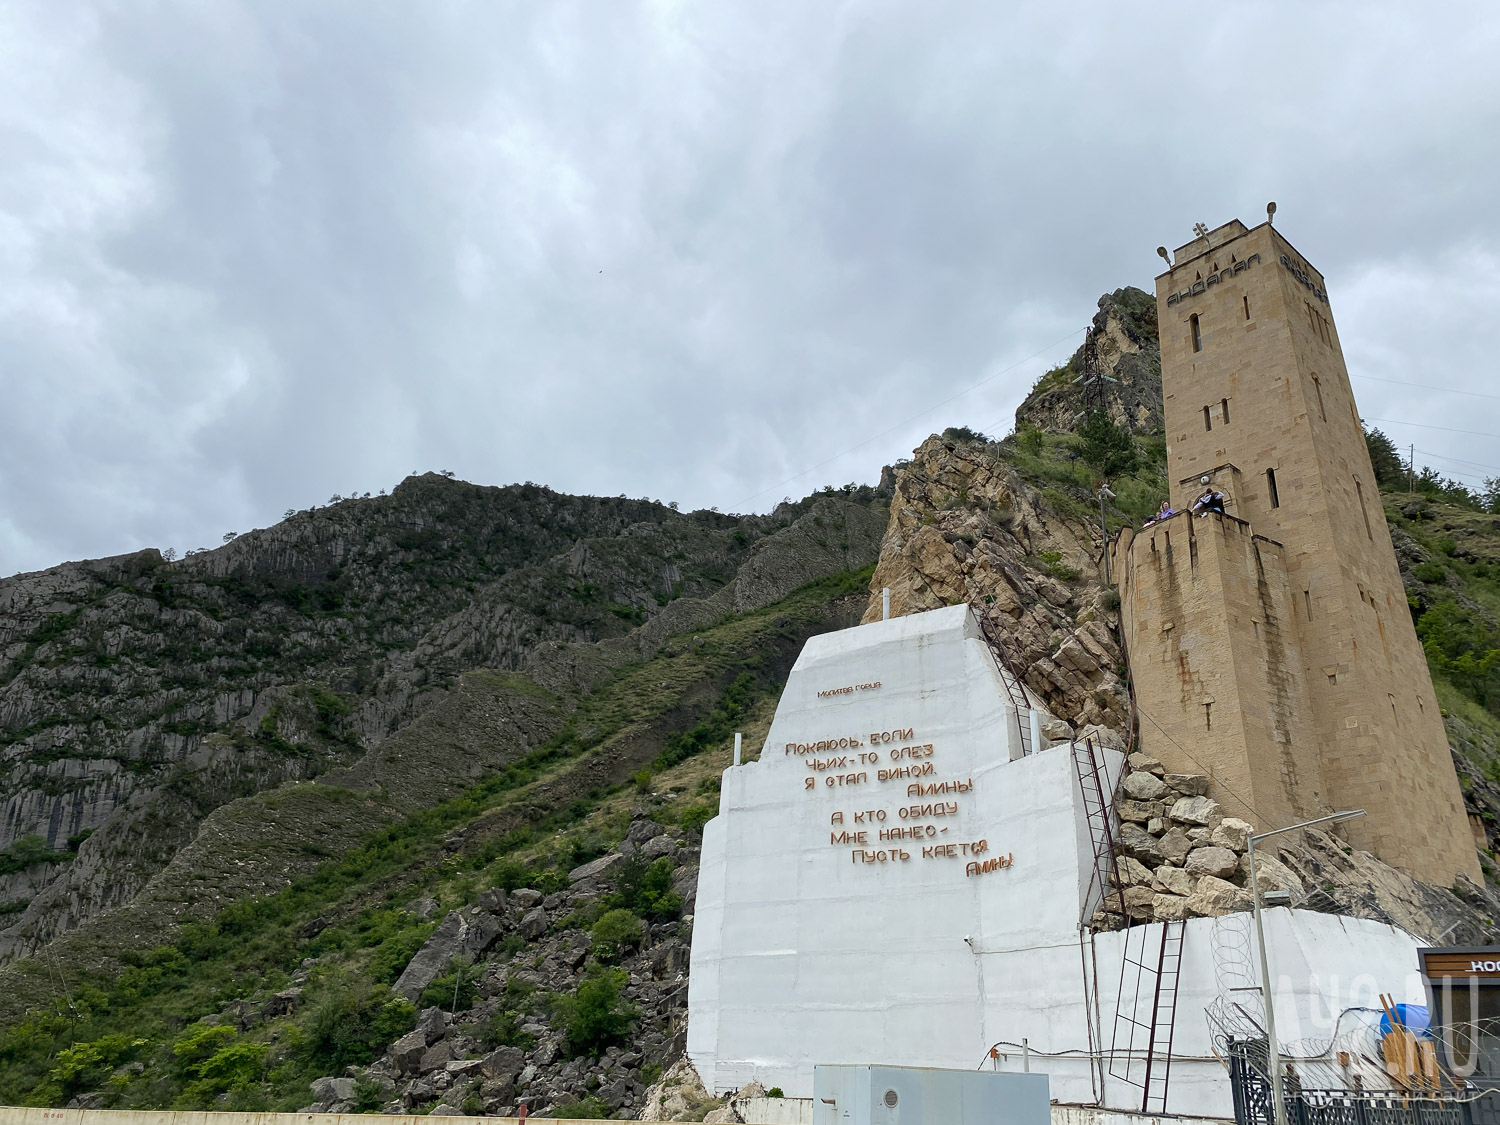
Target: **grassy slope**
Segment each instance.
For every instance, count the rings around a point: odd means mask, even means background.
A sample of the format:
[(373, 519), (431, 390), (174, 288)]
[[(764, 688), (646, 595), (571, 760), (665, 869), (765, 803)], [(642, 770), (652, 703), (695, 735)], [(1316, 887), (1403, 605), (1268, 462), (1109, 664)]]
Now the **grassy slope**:
[[(347, 853), (325, 860), (277, 893), (247, 897), (208, 919), (180, 925), (162, 942), (132, 941), (98, 958), (94, 972), (58, 975), (72, 961), (34, 961), (8, 973), (0, 1003), (8, 1027), (0, 1040), (0, 1100), (13, 1104), (62, 1104), (77, 1091), (108, 1088), (121, 1106), (214, 1105), (290, 1109), (306, 1104), (308, 1080), (365, 1060), (410, 1026), (415, 1012), (385, 990), (438, 921), (422, 921), (402, 905), (420, 894), (436, 898), (444, 909), (459, 907), (501, 879), (557, 889), (569, 867), (598, 853), (623, 834), (635, 785), (680, 794), (655, 815), (694, 828), (715, 811), (712, 796), (733, 729), (763, 732), (790, 665), (807, 636), (838, 626), (864, 606), (869, 570), (816, 582), (775, 605), (675, 640), (655, 659), (624, 669), (580, 703), (547, 741), (438, 805), (402, 815), (383, 797), (314, 782), (244, 801), (243, 819), (275, 818), (278, 836), (337, 850), (341, 833), (329, 824), (337, 809), (357, 808), (365, 827)], [(228, 1011), (259, 1012), (267, 998), (288, 985), (303, 958), (315, 958), (299, 1011), (239, 1030), (198, 1021)], [(217, 841), (224, 869), (260, 861), (229, 839)], [(666, 770), (654, 781), (645, 773), (653, 762)], [(517, 1000), (545, 1010), (547, 997)]]

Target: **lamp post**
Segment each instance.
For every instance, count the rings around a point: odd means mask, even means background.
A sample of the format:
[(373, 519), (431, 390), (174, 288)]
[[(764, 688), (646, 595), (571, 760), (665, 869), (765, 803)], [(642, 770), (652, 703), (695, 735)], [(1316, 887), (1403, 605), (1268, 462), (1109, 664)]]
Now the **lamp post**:
[(1322, 824), (1346, 821), (1365, 815), (1364, 809), (1349, 809), (1297, 824), (1249, 836), (1247, 851), (1252, 897), (1252, 904), (1262, 982), (1262, 992), (1266, 1018), (1268, 1061), (1272, 1087), (1274, 1125), (1288, 1125), (1283, 1098), (1283, 1082), (1277, 1040), (1266, 945), (1263, 929), (1260, 892), (1255, 865), (1255, 843), (1269, 837)]
[(1108, 582), (1110, 577), (1109, 554), (1109, 545), (1107, 529), (1106, 501), (1115, 497), (1106, 480), (1100, 485), (1097, 494), (1100, 503), (1101, 521), (1102, 549), (1105, 581)]

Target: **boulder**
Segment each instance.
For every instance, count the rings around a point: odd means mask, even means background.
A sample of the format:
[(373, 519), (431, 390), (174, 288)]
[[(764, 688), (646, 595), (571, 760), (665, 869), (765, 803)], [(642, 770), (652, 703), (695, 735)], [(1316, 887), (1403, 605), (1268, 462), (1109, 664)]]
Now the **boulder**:
[(587, 880), (596, 879), (605, 875), (624, 862), (625, 856), (616, 852), (598, 858), (573, 869), (568, 874), (569, 881), (574, 884)]
[(447, 971), (454, 957), (463, 951), (468, 925), (459, 911), (453, 911), (412, 958), (393, 987), (393, 992), (414, 1003), (433, 981)]
[(1091, 738), (1097, 746), (1122, 752), (1126, 749), (1126, 738), (1116, 730), (1097, 724), (1093, 724), (1085, 727), (1077, 733), (1077, 738), (1081, 741)]
[(425, 921), (431, 918), (440, 905), (435, 898), (425, 896), (416, 899), (407, 904), (407, 909), (416, 915), (420, 920)]
[(1221, 878), (1235, 873), (1239, 867), (1239, 856), (1228, 848), (1208, 846), (1196, 848), (1188, 854), (1184, 866), (1187, 873), (1195, 877), (1210, 876)]
[(550, 928), (547, 913), (541, 906), (537, 906), (528, 912), (521, 920), (518, 929), (522, 937), (529, 941), (534, 941), (544, 936)]
[(349, 1077), (322, 1077), (313, 1080), (310, 1085), (316, 1101), (323, 1104), (352, 1101), (354, 1094), (354, 1079)]
[(731, 1106), (724, 1106), (707, 1113), (702, 1119), (705, 1125), (734, 1125), (743, 1121)]
[(1183, 823), (1212, 827), (1216, 826), (1223, 818), (1220, 804), (1205, 796), (1185, 796), (1174, 802), (1168, 812), (1169, 818)]
[(1158, 894), (1149, 886), (1136, 885), (1125, 887), (1123, 894), (1124, 911), (1133, 918), (1144, 920), (1151, 916), (1153, 902)]
[(498, 1082), (507, 1083), (514, 1082), (516, 1078), (525, 1067), (525, 1055), (518, 1047), (502, 1046), (481, 1059), (481, 1073), (487, 1078)]
[(388, 1047), (387, 1054), (398, 1071), (403, 1074), (414, 1074), (419, 1070), (421, 1059), (428, 1046), (425, 1034), (419, 1027), (401, 1037)]
[(1166, 893), (1184, 896), (1190, 895), (1196, 882), (1195, 878), (1182, 868), (1163, 864), (1155, 870), (1154, 877)]
[(1147, 884), (1152, 880), (1152, 872), (1142, 864), (1130, 856), (1122, 856), (1117, 858), (1117, 864), (1122, 885)]
[(1161, 810), (1160, 803), (1152, 801), (1139, 801), (1128, 799), (1116, 799), (1114, 806), (1115, 812), (1122, 821), (1128, 821), (1140, 824), (1148, 824), (1151, 820), (1159, 817)]
[(452, 1051), (450, 1045), (445, 1041), (439, 1041), (426, 1049), (421, 1058), (419, 1066), (419, 1072), (424, 1075), (432, 1072), (445, 1070), (448, 1064), (452, 1059)]
[(1143, 772), (1150, 772), (1159, 776), (1165, 772), (1161, 762), (1146, 754), (1139, 752), (1128, 755), (1127, 762), (1131, 770)]
[(532, 888), (520, 888), (510, 892), (509, 899), (515, 903), (524, 910), (529, 910), (541, 902), (544, 896), (538, 891)]
[(1179, 828), (1173, 827), (1164, 833), (1157, 842), (1157, 849), (1160, 856), (1164, 859), (1177, 864), (1181, 864), (1193, 846), (1186, 833)]
[(416, 1029), (422, 1033), (426, 1044), (429, 1045), (444, 1037), (450, 1023), (450, 1015), (439, 1007), (433, 1006), (422, 1010), (419, 1014)]
[(1178, 793), (1190, 796), (1207, 796), (1210, 784), (1210, 780), (1206, 775), (1169, 773), (1164, 776), (1165, 784)]
[(1139, 801), (1155, 801), (1167, 796), (1170, 791), (1162, 779), (1149, 772), (1133, 771), (1125, 776), (1121, 784), (1121, 792), (1130, 798)]
[(503, 928), (499, 920), (490, 914), (479, 914), (469, 920), (468, 930), (464, 942), (465, 951), (476, 958), (486, 952), (498, 938)]
[(1152, 900), (1152, 914), (1158, 921), (1180, 921), (1192, 916), (1191, 904), (1188, 898), (1173, 894), (1156, 894)]
[(1052, 742), (1068, 742), (1074, 737), (1074, 729), (1072, 725), (1063, 720), (1056, 718), (1050, 718), (1043, 721), (1040, 725), (1042, 736)]
[(1154, 836), (1160, 836), (1166, 831), (1166, 824), (1164, 818), (1160, 816), (1155, 816), (1146, 822), (1146, 828), (1149, 833)]
[(447, 1062), (444, 1069), (451, 1076), (455, 1079), (477, 1075), (481, 1072), (482, 1060), (474, 1059), (460, 1059)]
[(677, 842), (667, 835), (661, 835), (653, 838), (641, 846), (641, 855), (649, 861), (675, 854), (678, 847)]
[(1198, 883), (1189, 899), (1192, 909), (1201, 916), (1216, 917), (1224, 914), (1250, 908), (1249, 894), (1241, 888), (1213, 876), (1203, 876)]
[[(1258, 851), (1255, 858), (1256, 872), (1256, 883), (1262, 893), (1274, 890), (1287, 890), (1298, 896), (1305, 894), (1305, 886), (1301, 879), (1285, 864), (1275, 857)], [(1249, 856), (1240, 857), (1239, 869), (1246, 877), (1248, 888), (1249, 882)]]
[(1240, 852), (1245, 851), (1248, 846), (1248, 841), (1253, 829), (1249, 823), (1241, 819), (1227, 816), (1212, 832), (1211, 841), (1214, 845)]
[(1154, 865), (1160, 863), (1163, 857), (1158, 847), (1158, 841), (1138, 825), (1127, 822), (1121, 824), (1119, 831), (1119, 845), (1123, 853), (1148, 865)]
[(503, 909), (507, 900), (507, 891), (503, 888), (494, 888), (480, 893), (477, 897), (476, 901), (480, 908), (489, 912), (497, 912)]
[(1186, 833), (1188, 839), (1194, 847), (1209, 845), (1212, 840), (1212, 831), (1205, 827), (1196, 826), (1187, 828)]

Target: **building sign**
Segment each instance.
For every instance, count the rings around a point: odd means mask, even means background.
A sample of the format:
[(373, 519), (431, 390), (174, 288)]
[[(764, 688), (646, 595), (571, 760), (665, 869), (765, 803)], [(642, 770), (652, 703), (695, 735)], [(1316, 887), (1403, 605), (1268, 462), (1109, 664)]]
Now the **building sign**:
[(1246, 259), (1233, 262), (1230, 266), (1221, 271), (1211, 273), (1205, 278), (1197, 280), (1192, 286), (1180, 292), (1169, 295), (1166, 302), (1169, 307), (1183, 300), (1205, 292), (1207, 288), (1243, 271), (1259, 261), (1261, 256), (1257, 253), (1249, 255)]
[(1488, 979), (1500, 984), (1500, 948), (1422, 950), (1421, 955), (1424, 975), (1429, 979), (1440, 979), (1444, 977)]

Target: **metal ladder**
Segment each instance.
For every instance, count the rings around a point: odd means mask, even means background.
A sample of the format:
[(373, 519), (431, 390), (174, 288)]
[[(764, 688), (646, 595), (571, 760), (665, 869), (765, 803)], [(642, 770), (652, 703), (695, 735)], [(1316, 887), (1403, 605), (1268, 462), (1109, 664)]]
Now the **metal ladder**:
[(1094, 741), (1090, 738), (1080, 743), (1075, 739), (1071, 745), (1072, 758), (1081, 793), (1093, 851), (1093, 866), (1089, 884), (1081, 905), (1081, 923), (1087, 925), (1090, 921), (1096, 904), (1105, 902), (1112, 885), (1123, 896), (1118, 870), (1112, 811), (1114, 788), (1100, 759)]
[[(1142, 1090), (1142, 1114), (1164, 1113), (1166, 1109), (1185, 921), (1161, 922), (1158, 940), (1153, 941), (1155, 925), (1127, 928), (1118, 997), (1109, 1073)], [(1148, 1007), (1142, 1012), (1142, 1003), (1149, 993)]]
[[(1093, 871), (1082, 904), (1081, 925), (1089, 925), (1096, 903), (1106, 904), (1110, 892), (1117, 894), (1126, 929), (1108, 1073), (1142, 1090), (1142, 1113), (1165, 1113), (1185, 923), (1180, 921), (1161, 924), (1158, 940), (1154, 941), (1156, 926), (1133, 926), (1124, 908), (1124, 885), (1120, 877), (1112, 809), (1114, 789), (1092, 739), (1072, 743), (1072, 752), (1094, 854)], [(1144, 1047), (1144, 1058), (1136, 1057)]]

